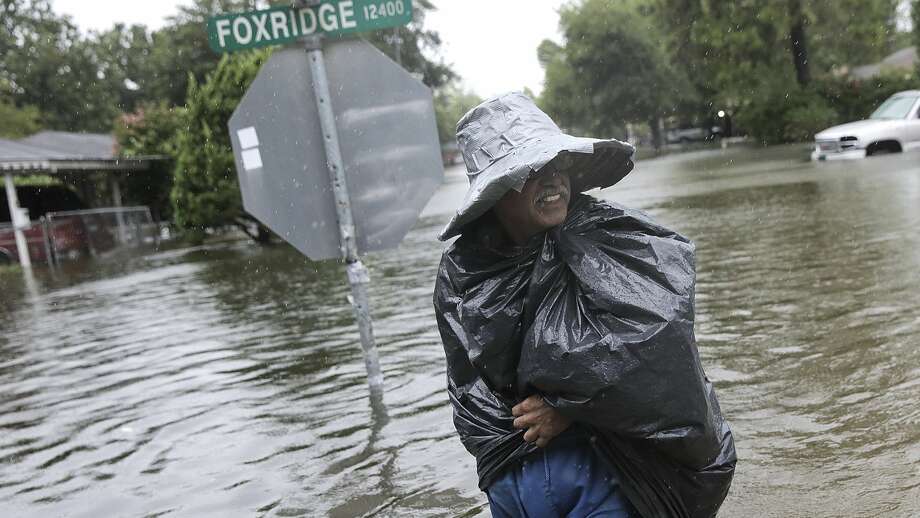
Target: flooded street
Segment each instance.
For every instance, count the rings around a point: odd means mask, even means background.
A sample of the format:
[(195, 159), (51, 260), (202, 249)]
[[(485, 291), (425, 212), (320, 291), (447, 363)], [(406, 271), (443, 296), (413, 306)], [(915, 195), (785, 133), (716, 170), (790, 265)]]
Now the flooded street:
[[(476, 487), (475, 465), (456, 437), (447, 400), (444, 359), (430, 300), (442, 244), (435, 238), (467, 188), (455, 168), (415, 228), (396, 252), (367, 256), (376, 331), (386, 383), (383, 401), (370, 401), (342, 265), (310, 263), (286, 244), (265, 249), (243, 242), (166, 252), (129, 260), (66, 265), (54, 274), (38, 267), (31, 278), (13, 270), (0, 273), (0, 517), (195, 516), (489, 516), (484, 496)], [(697, 335), (705, 369), (716, 384), (724, 413), (734, 428), (739, 460), (736, 478), (720, 517), (913, 517), (920, 509), (920, 154), (891, 155), (867, 160), (817, 164), (806, 161), (808, 149), (800, 147), (710, 150), (641, 161), (630, 177), (599, 195), (645, 210), (695, 241), (698, 249)]]

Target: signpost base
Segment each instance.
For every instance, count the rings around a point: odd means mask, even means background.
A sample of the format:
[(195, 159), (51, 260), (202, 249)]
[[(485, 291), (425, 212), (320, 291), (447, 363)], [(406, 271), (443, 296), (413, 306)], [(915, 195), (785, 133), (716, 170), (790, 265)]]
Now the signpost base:
[(347, 265), (347, 272), (352, 294), (349, 298), (354, 310), (359, 330), (364, 359), (368, 377), (368, 382), (372, 390), (382, 390), (383, 382), (383, 376), (379, 361), (378, 353), (375, 342), (367, 288), (369, 283), (369, 276), (366, 268), (360, 260), (356, 260)]

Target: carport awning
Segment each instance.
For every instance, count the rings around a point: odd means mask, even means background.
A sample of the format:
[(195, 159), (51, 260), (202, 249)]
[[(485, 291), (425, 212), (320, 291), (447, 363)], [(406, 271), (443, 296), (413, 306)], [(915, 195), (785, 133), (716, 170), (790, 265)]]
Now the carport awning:
[(0, 139), (0, 172), (16, 174), (49, 174), (86, 171), (140, 171), (148, 169), (151, 161), (166, 159), (159, 156), (125, 158), (118, 155), (116, 142), (113, 136), (104, 134), (73, 133), (52, 131), (45, 131), (17, 141)]

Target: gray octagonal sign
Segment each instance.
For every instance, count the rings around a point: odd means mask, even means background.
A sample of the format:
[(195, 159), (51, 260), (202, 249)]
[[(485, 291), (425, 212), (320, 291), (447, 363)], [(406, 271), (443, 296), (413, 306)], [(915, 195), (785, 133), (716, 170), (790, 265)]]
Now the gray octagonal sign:
[[(351, 200), (359, 253), (392, 248), (399, 244), (443, 179), (443, 168), (435, 120), (431, 90), (364, 40), (339, 40), (323, 47), (347, 185)], [(314, 261), (341, 257), (338, 224), (306, 51), (299, 48), (286, 48), (275, 52), (265, 63), (231, 118), (229, 128), (245, 210)]]

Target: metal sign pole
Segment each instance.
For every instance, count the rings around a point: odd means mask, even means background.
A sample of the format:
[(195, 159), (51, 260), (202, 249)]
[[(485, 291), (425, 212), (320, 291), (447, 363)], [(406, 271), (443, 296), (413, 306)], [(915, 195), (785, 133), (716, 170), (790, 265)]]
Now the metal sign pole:
[(382, 389), (383, 378), (373, 332), (367, 288), (369, 281), (368, 271), (358, 257), (355, 229), (336, 126), (320, 36), (305, 40), (309, 64), (314, 82), (313, 89), (322, 131), (328, 169), (333, 190), (339, 226), (342, 253), (347, 265), (347, 272), (352, 294), (351, 298), (360, 334), (369, 384), (373, 390)]

